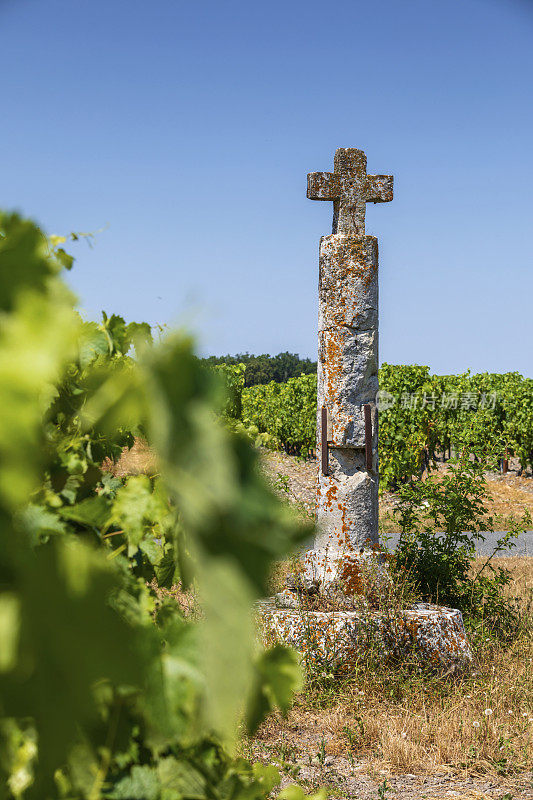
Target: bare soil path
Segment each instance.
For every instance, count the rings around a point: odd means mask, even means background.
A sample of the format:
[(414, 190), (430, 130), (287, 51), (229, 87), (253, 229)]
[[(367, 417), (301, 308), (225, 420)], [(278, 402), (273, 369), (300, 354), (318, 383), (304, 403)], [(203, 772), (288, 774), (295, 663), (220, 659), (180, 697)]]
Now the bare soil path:
[[(262, 450), (262, 461), (266, 474), (280, 496), (299, 506), (305, 512), (312, 515), (314, 511), (315, 486), (317, 465), (315, 460), (304, 460), (279, 452)], [(533, 519), (533, 477), (518, 476), (514, 471), (507, 474), (488, 473), (486, 477), (490, 498), (488, 505), (489, 513), (499, 519), (501, 530), (505, 530), (505, 524), (510, 520), (519, 520), (527, 510)], [(388, 546), (394, 550), (398, 528), (393, 516), (393, 511), (396, 500), (394, 493), (386, 492), (380, 495), (380, 532), (390, 538)], [(517, 540), (517, 546), (509, 552), (524, 555), (533, 555), (533, 531), (529, 531)], [(499, 534), (488, 534), (486, 542), (479, 544), (478, 551), (481, 555), (488, 555), (492, 550)]]

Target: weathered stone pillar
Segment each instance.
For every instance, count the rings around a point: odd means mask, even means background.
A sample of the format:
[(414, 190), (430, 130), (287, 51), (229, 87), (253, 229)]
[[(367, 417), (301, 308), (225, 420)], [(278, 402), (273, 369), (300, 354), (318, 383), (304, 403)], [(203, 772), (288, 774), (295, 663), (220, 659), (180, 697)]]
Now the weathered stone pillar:
[[(393, 177), (366, 175), (366, 154), (353, 148), (336, 150), (334, 172), (308, 174), (308, 198), (334, 201), (333, 235), (323, 237), (320, 244), (317, 463), (317, 531), (314, 548), (302, 556), (301, 568), (288, 576), (285, 589), (258, 605), (258, 617), (265, 642), (281, 641), (299, 649), (308, 665), (348, 672), (360, 665), (361, 651), (372, 637), (374, 657), (402, 653), (448, 671), (464, 669), (471, 663), (472, 654), (459, 611), (421, 603), (403, 611), (386, 607), (376, 611), (365, 591), (362, 563), (378, 544), (378, 438), (376, 404), (378, 385), (378, 258), (377, 239), (365, 235), (365, 203), (392, 201)], [(368, 559), (375, 592), (388, 585), (387, 571), (379, 559)], [(386, 604), (388, 595), (384, 592), (379, 602)]]
[(355, 149), (340, 149), (335, 152), (335, 173), (311, 173), (308, 177), (308, 198), (334, 201), (333, 234), (320, 240), (318, 352), (318, 408), (317, 431), (318, 475), (317, 486), (317, 533), (314, 549), (305, 558), (309, 571), (323, 580), (334, 579), (341, 560), (378, 546), (378, 436), (376, 402), (378, 387), (378, 250), (376, 237), (365, 236), (364, 223), (366, 201), (385, 202), (392, 199), (392, 176), (367, 176), (365, 153)]
[[(375, 403), (378, 386), (378, 265), (377, 240), (372, 237), (359, 238), (345, 234), (335, 234), (321, 239), (320, 255), (318, 353), (318, 389), (317, 454), (322, 450), (322, 407), (327, 409), (328, 466), (324, 471), (319, 463), (317, 491), (317, 519), (319, 531), (315, 545), (320, 551), (328, 546), (333, 551), (367, 547), (378, 543), (378, 508), (377, 431)], [(366, 470), (364, 404), (370, 404), (372, 424), (372, 469)]]

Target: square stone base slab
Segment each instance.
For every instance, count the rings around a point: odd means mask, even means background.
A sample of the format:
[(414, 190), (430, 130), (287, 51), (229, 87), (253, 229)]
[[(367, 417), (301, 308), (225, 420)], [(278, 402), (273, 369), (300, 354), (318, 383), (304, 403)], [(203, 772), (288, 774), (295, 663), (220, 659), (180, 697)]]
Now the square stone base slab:
[(410, 609), (395, 611), (343, 611), (333, 612), (309, 611), (302, 607), (289, 609), (276, 607), (275, 599), (270, 598), (257, 604), (260, 633), (265, 644), (270, 645), (279, 642), (292, 646), (301, 653), (308, 665), (322, 669), (348, 673), (364, 659), (370, 647), (378, 658), (394, 657), (415, 658), (421, 665), (441, 671), (465, 671), (472, 663), (472, 654), (460, 611), (419, 602)]

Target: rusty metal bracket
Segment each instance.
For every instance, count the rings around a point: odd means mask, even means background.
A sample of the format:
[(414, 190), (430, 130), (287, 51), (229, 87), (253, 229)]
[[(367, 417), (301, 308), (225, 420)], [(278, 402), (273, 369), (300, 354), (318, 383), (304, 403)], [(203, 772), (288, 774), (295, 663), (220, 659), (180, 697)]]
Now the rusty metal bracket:
[(367, 472), (372, 472), (373, 468), (372, 445), (372, 426), (371, 407), (369, 403), (363, 405), (364, 411), (365, 433), (365, 450), (366, 468)]
[(322, 405), (321, 414), (321, 463), (322, 473), (325, 477), (329, 475), (329, 464), (328, 441), (327, 437), (328, 431), (328, 420), (327, 407)]

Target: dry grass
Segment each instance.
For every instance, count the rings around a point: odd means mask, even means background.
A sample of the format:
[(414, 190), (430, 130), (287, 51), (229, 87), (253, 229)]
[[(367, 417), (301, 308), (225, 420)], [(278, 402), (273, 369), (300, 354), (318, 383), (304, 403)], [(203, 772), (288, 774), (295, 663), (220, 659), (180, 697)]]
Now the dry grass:
[[(533, 557), (513, 556), (511, 557), (502, 557), (493, 559), (494, 565), (502, 567), (510, 572), (512, 579), (508, 587), (508, 593), (512, 596), (518, 598), (526, 607), (533, 591)], [(483, 564), (485, 559), (481, 557), (474, 561), (474, 570)]]
[[(522, 477), (514, 475), (498, 476), (490, 472), (486, 477), (488, 496), (486, 503), (487, 515), (496, 519), (502, 530), (506, 529), (512, 521), (519, 522), (523, 519), (525, 513), (529, 513), (533, 518), (533, 481), (531, 477)], [(388, 492), (381, 495), (379, 504), (380, 530), (384, 533), (397, 533), (399, 529), (397, 520), (393, 513), (396, 497), (393, 493)], [(439, 472), (445, 472), (446, 466), (440, 465)]]
[[(509, 482), (505, 482), (488, 478), (487, 482), (490, 498), (488, 505), (489, 514), (505, 518), (518, 516), (521, 517), (526, 510), (533, 516), (533, 493), (520, 485), (515, 485)], [(522, 481), (525, 486), (529, 488), (532, 481), (532, 478), (523, 478)]]
[(169, 603), (177, 605), (185, 618), (190, 619), (199, 619), (201, 615), (199, 600), (196, 591), (192, 588), (184, 590), (180, 584), (175, 584), (169, 589), (158, 586), (155, 577), (150, 584), (151, 589), (153, 590), (156, 597), (156, 614), (163, 604)]
[[(261, 728), (256, 741), (259, 747), (271, 752), (283, 741), (285, 750), (293, 748), (296, 757), (314, 757), (319, 750), (322, 736), (326, 756), (363, 759), (375, 769), (396, 773), (429, 774), (445, 770), (497, 776), (526, 770), (533, 761), (533, 660), (532, 631), (530, 625), (525, 627), (523, 634), (510, 648), (486, 643), (477, 654), (473, 672), (464, 678), (424, 676), (413, 670), (384, 668), (361, 672), (348, 682), (327, 681), (302, 694), (286, 720), (274, 715)], [(497, 564), (511, 570), (514, 578), (508, 590), (526, 606), (527, 596), (533, 589), (533, 558), (513, 557), (497, 560)]]
[(115, 463), (109, 461), (104, 466), (117, 477), (123, 477), (129, 475), (147, 474), (152, 475), (157, 472), (156, 458), (145, 440), (137, 438), (131, 448), (124, 448), (119, 460)]

